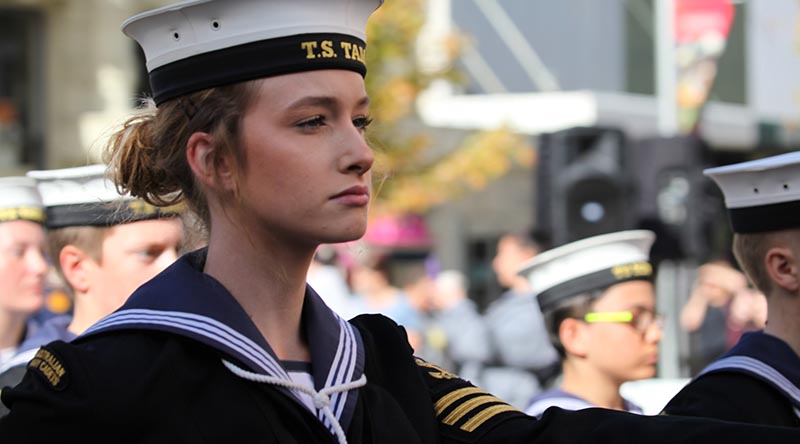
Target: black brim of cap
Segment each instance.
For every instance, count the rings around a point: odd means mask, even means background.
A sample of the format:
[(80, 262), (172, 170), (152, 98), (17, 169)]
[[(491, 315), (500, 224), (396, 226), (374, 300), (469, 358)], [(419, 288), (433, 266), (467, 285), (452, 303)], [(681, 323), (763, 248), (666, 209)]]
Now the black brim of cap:
[(734, 232), (743, 234), (776, 231), (794, 228), (800, 228), (800, 201), (792, 201), (788, 202), (743, 208), (736, 208), (728, 209), (729, 218)]
[(46, 228), (54, 229), (78, 226), (87, 226), (104, 227), (145, 220), (174, 217), (178, 216), (180, 212), (178, 208), (174, 207), (161, 208), (153, 206), (141, 201), (134, 200), (116, 203), (78, 204), (53, 206), (47, 208)]
[(155, 68), (149, 75), (154, 100), (157, 105), (176, 97), (201, 90), (260, 78), (297, 72), (328, 69), (341, 69), (354, 71), (366, 76), (365, 53), (365, 42), (353, 36), (333, 33), (314, 33), (259, 41), (200, 54)]
[(561, 302), (582, 294), (596, 290), (601, 290), (620, 283), (636, 280), (653, 281), (653, 269), (651, 264), (647, 262), (636, 262), (634, 263), (620, 265), (605, 269), (575, 278), (550, 288), (538, 294), (536, 298), (542, 312), (546, 312), (558, 306)]

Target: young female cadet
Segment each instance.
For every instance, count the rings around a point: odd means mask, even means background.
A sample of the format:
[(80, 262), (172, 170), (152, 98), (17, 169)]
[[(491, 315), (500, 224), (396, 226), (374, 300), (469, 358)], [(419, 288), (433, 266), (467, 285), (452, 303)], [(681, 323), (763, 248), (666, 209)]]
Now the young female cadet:
[(45, 276), (49, 268), (45, 255), (45, 237), (43, 225), (46, 218), (42, 202), (34, 181), (24, 177), (0, 177), (0, 366), (15, 354), (19, 345), (32, 329), (28, 328), (28, 320), (31, 315), (42, 307)]
[(381, 443), (619, 441), (619, 434), (656, 442), (722, 437), (732, 443), (761, 438), (796, 441), (800, 432), (688, 419), (656, 418), (645, 421), (603, 410), (581, 414), (559, 411), (537, 421), (452, 374), (413, 357), (402, 329), (381, 315), (364, 315), (348, 323), (335, 315), (305, 283), (306, 271), (318, 244), (353, 240), (364, 234), (373, 156), (363, 136), (370, 117), (364, 83), (364, 24), (380, 0), (209, 0), (185, 2), (130, 18), (123, 29), (144, 47), (157, 108), (129, 121), (110, 146), (119, 184), (134, 195), (162, 205), (182, 196), (209, 225), (208, 247), (182, 258), (133, 294), (121, 309), (97, 324), (71, 344), (56, 342), (40, 349), (19, 386), (2, 391), (2, 399), (12, 410), (0, 423), (2, 442), (138, 442)]
[(622, 397), (619, 391), (624, 382), (653, 377), (656, 371), (661, 330), (655, 308), (655, 296), (652, 282), (653, 270), (649, 260), (649, 251), (655, 238), (654, 233), (644, 230), (633, 230), (600, 235), (578, 241), (541, 253), (523, 267), (522, 273), (528, 277), (535, 292), (553, 345), (561, 357), (563, 379), (560, 388), (537, 394), (529, 403), (527, 413), (540, 417), (547, 408), (554, 406), (574, 410), (597, 406), (612, 409), (641, 413), (642, 409)]

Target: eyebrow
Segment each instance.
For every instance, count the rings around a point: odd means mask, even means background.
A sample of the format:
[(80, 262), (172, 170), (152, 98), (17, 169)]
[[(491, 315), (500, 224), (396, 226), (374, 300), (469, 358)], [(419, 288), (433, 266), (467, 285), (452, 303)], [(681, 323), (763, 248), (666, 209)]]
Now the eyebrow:
[[(330, 108), (335, 108), (340, 101), (337, 98), (329, 96), (308, 96), (297, 100), (289, 105), (289, 109), (307, 106), (318, 106)], [(356, 104), (357, 107), (369, 105), (370, 101), (369, 96), (363, 96)]]

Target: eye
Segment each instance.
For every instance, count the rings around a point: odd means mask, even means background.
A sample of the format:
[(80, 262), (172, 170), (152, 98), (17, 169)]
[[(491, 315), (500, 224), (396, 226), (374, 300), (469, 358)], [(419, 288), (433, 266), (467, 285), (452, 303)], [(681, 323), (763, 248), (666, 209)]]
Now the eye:
[(317, 115), (310, 118), (300, 121), (295, 125), (303, 129), (310, 130), (319, 128), (324, 125), (326, 120), (324, 115)]
[(362, 116), (353, 120), (353, 122), (354, 126), (358, 128), (363, 130), (365, 129), (372, 123), (373, 119), (367, 116)]

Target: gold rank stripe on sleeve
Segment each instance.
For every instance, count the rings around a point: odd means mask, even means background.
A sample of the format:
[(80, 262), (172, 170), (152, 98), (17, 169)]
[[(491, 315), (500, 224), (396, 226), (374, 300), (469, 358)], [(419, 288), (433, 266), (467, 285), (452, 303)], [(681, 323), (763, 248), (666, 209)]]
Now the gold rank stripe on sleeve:
[(447, 415), (442, 422), (448, 425), (453, 425), (461, 419), (468, 413), (483, 405), (491, 403), (497, 403), (501, 401), (493, 396), (487, 394), (472, 398), (464, 402)]
[(437, 416), (439, 416), (455, 402), (473, 394), (480, 394), (489, 395), (484, 391), (475, 387), (464, 387), (451, 392), (440, 398), (433, 406)]
[(497, 404), (483, 410), (464, 423), (460, 428), (467, 432), (473, 432), (479, 427), (487, 421), (500, 414), (506, 412), (519, 412), (519, 410), (507, 404)]
[(448, 409), (456, 405), (441, 421), (444, 425), (453, 426), (467, 418), (468, 418), (459, 428), (466, 432), (472, 432), (497, 415), (506, 412), (521, 412), (498, 398), (476, 387), (466, 387), (452, 391), (441, 398), (433, 405), (437, 416), (441, 418)]

